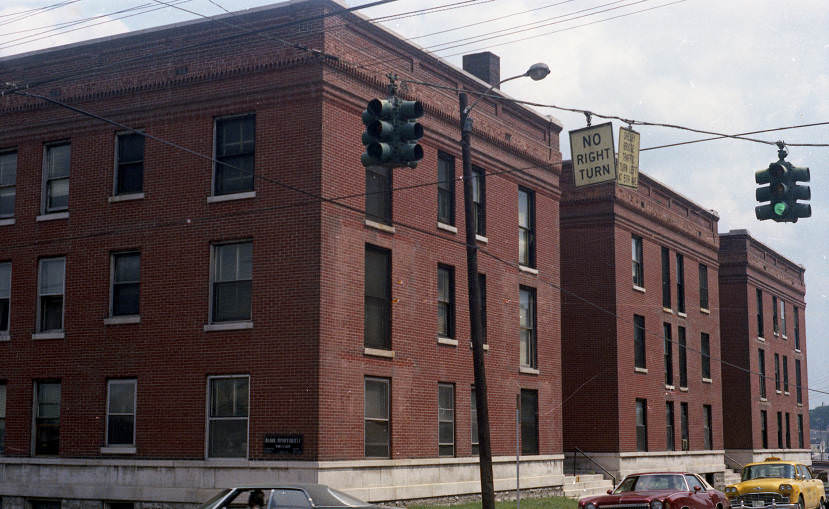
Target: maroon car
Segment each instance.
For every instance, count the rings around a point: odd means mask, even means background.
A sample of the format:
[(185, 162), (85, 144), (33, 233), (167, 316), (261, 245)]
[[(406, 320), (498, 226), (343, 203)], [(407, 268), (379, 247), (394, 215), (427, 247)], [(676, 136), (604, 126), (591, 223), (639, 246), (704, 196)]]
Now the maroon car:
[(730, 505), (725, 495), (721, 492), (712, 488), (696, 474), (675, 472), (657, 472), (628, 475), (615, 490), (610, 491), (605, 495), (586, 497), (578, 501), (579, 509), (730, 509)]

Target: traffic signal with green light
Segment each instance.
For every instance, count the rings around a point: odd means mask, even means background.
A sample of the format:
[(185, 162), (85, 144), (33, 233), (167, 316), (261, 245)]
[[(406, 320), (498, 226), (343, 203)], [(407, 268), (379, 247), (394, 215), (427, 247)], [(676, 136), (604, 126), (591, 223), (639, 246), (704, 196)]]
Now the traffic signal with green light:
[(417, 142), (423, 135), (423, 126), (415, 120), (423, 115), (423, 107), (421, 101), (408, 101), (393, 97), (389, 100), (372, 99), (362, 114), (362, 120), (366, 128), (362, 136), (362, 142), (366, 149), (361, 158), (362, 166), (381, 166), (389, 168), (404, 166), (415, 168), (418, 162), (423, 156), (423, 149)]
[(769, 165), (768, 169), (760, 170), (755, 173), (755, 180), (757, 184), (770, 184), (767, 186), (756, 189), (756, 199), (763, 204), (754, 208), (757, 220), (766, 220), (771, 219), (777, 222), (797, 222), (798, 218), (811, 217), (811, 208), (809, 204), (798, 203), (797, 200), (810, 200), (810, 187), (798, 185), (798, 181), (810, 181), (809, 168), (796, 167), (782, 159), (786, 156), (785, 150), (780, 150), (780, 160)]

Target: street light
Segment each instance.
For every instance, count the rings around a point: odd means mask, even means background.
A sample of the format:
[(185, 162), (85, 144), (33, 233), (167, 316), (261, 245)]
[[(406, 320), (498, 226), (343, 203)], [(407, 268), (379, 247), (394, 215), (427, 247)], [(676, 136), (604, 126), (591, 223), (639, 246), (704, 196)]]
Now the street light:
[(470, 143), (472, 124), (469, 114), (481, 99), (495, 88), (508, 81), (523, 77), (529, 77), (535, 81), (541, 80), (550, 73), (549, 67), (542, 63), (535, 63), (525, 73), (501, 80), (498, 84), (494, 84), (483, 94), (478, 97), (471, 105), (467, 105), (468, 99), (466, 93), (459, 93), (462, 162), (464, 190), (464, 203), (467, 261), (467, 275), (469, 294), (470, 324), (470, 332), (473, 345), (473, 362), (478, 429), (482, 505), (482, 509), (494, 509), (495, 503), (491, 445), (488, 412), (487, 393), (482, 335), (481, 308), (481, 292), (478, 275), (478, 266), (476, 234), (476, 226), (474, 216), (472, 174), (470, 156)]

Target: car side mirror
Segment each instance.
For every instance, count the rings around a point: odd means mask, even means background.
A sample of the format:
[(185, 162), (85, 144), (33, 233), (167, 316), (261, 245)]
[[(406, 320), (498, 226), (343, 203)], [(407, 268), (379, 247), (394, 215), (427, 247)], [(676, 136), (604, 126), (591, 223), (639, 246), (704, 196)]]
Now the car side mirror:
[(607, 492), (608, 495), (611, 495), (613, 491), (612, 489), (608, 489)]
[(697, 485), (693, 487), (695, 488), (694, 489), (695, 493), (699, 492), (701, 489), (702, 488), (698, 485)]

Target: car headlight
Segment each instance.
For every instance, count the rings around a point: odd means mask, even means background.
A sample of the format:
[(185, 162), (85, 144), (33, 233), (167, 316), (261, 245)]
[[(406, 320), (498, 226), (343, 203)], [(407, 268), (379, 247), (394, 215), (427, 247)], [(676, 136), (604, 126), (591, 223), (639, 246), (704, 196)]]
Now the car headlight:
[(663, 504), (661, 501), (657, 500), (653, 500), (650, 505), (651, 509), (663, 509)]
[(594, 503), (590, 502), (585, 505), (585, 509), (596, 509), (596, 505)]
[(738, 492), (737, 488), (733, 486), (727, 486), (725, 489), (725, 493), (730, 494), (737, 494)]
[(779, 485), (778, 490), (782, 493), (787, 493), (792, 491), (793, 489), (792, 485), (788, 484), (783, 484)]

